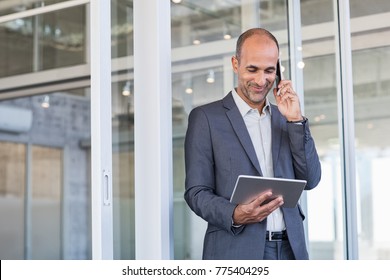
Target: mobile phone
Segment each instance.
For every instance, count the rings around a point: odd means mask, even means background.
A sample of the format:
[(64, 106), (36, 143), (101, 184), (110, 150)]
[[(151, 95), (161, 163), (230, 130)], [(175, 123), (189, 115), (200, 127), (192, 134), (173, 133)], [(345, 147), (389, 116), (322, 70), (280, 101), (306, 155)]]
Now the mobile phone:
[[(281, 60), (279, 57), (276, 69), (276, 88), (280, 82), (280, 81), (284, 79), (282, 70), (281, 69)], [(281, 90), (280, 88), (277, 92), (278, 97), (280, 94), (280, 90)]]

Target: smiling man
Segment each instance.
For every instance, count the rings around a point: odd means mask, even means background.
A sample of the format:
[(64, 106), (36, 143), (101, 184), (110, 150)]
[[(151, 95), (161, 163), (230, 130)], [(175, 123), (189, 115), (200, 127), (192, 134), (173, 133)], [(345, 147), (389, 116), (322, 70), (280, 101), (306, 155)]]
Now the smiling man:
[[(321, 168), (313, 139), (310, 133), (308, 120), (302, 116), (298, 97), (289, 80), (282, 80), (274, 87), (277, 76), (279, 53), (279, 47), (276, 39), (267, 29), (255, 28), (245, 32), (238, 38), (235, 56), (232, 57), (232, 67), (238, 78), (238, 85), (221, 100), (195, 108), (190, 114), (185, 144), (186, 180), (185, 200), (194, 212), (208, 222), (204, 242), (203, 259), (308, 259), (303, 226), (304, 214), (299, 204), (294, 208), (283, 208), (283, 200), (280, 196), (264, 204), (272, 196), (271, 192), (263, 193), (248, 204), (230, 204), (230, 199), (238, 175), (248, 175), (307, 180), (306, 190), (316, 187), (321, 178)], [(270, 104), (267, 96), (269, 92), (273, 92), (277, 105)]]

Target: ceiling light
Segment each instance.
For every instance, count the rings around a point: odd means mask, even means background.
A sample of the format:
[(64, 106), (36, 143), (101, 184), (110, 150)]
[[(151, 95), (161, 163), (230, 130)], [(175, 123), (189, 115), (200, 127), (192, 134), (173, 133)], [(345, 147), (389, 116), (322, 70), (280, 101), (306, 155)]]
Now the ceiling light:
[(193, 86), (192, 73), (190, 72), (186, 72), (182, 74), (181, 85), (182, 87), (180, 88), (184, 89), (184, 92), (189, 95), (193, 93)]
[(223, 26), (223, 38), (226, 40), (228, 40), (232, 38), (232, 36), (230, 30), (230, 29), (226, 23), (224, 23)]
[(206, 81), (208, 82), (206, 83), (214, 83), (215, 81), (215, 74), (213, 70), (209, 70)]
[(131, 82), (127, 81), (122, 90), (122, 95), (125, 96), (129, 96), (131, 93), (130, 87), (130, 83)]
[(182, 2), (182, 0), (171, 0), (173, 3), (178, 4)]
[(192, 94), (193, 92), (192, 79), (189, 77), (186, 78), (185, 87), (185, 93), (188, 94)]
[(44, 98), (42, 104), (41, 102), (41, 107), (46, 109), (50, 107), (50, 105), (49, 100), (50, 102), (49, 97), (47, 94)]
[(193, 92), (193, 89), (191, 87), (187, 87), (185, 90), (185, 93), (190, 94), (194, 93)]

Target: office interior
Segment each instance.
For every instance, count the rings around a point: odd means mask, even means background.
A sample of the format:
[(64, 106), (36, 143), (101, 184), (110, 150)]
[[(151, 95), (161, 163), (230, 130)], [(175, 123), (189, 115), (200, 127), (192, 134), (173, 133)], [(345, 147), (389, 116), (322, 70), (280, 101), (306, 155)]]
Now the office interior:
[[(201, 259), (205, 222), (190, 211), (183, 198), (185, 176), (183, 147), (188, 115), (193, 107), (222, 98), (234, 87), (235, 79), (230, 63), (238, 35), (246, 29), (258, 26), (266, 28), (275, 34), (280, 43), (282, 67), (285, 77), (292, 79), (301, 98), (303, 111), (309, 120), (322, 165), (322, 180), (317, 188), (306, 193), (301, 201), (306, 213), (305, 225), (310, 258), (318, 260), (337, 260), (354, 259), (371, 260), (390, 259), (390, 221), (386, 215), (390, 189), (387, 174), (390, 163), (390, 69), (390, 2), (386, 0), (361, 1), (313, 0), (164, 0), (164, 5), (169, 5), (170, 24), (167, 37), (159, 40), (171, 48), (170, 92), (165, 92), (169, 98), (171, 119), (161, 126), (169, 128), (170, 142), (163, 143), (160, 149), (170, 151), (169, 163), (159, 162), (159, 166), (172, 165), (168, 175), (170, 184), (161, 189), (170, 189), (172, 196), (166, 202), (172, 211), (158, 220), (171, 225), (168, 236), (154, 242), (169, 243), (167, 259), (194, 260)], [(93, 103), (96, 98), (90, 66), (95, 61), (93, 35), (103, 32), (91, 24), (93, 0), (2, 0), (0, 5), (0, 259), (83, 260), (97, 258), (93, 251), (100, 250), (93, 241), (99, 218), (110, 234), (100, 240), (112, 251), (108, 258), (120, 260), (131, 260), (149, 256), (147, 252), (139, 253), (145, 245), (137, 226), (136, 215), (146, 201), (136, 194), (137, 160), (137, 129), (134, 124), (138, 108), (134, 96), (147, 100), (152, 95), (141, 90), (142, 86), (134, 74), (137, 59), (134, 55), (134, 25), (148, 26), (148, 20), (136, 17), (136, 0), (110, 0), (110, 61), (105, 66), (110, 69), (110, 89), (108, 106), (97, 107)], [(94, 143), (99, 143), (93, 116), (103, 112), (112, 127), (109, 136), (110, 147), (104, 147), (112, 161), (112, 197), (110, 218), (96, 215), (93, 202), (96, 178), (92, 176), (95, 162)], [(147, 57), (156, 47), (151, 46), (136, 54)], [(162, 4), (154, 0), (149, 3), (151, 10), (157, 10)], [(154, 146), (156, 140), (147, 138), (146, 145)], [(160, 205), (151, 205), (158, 216)], [(154, 77), (147, 77), (151, 84)]]

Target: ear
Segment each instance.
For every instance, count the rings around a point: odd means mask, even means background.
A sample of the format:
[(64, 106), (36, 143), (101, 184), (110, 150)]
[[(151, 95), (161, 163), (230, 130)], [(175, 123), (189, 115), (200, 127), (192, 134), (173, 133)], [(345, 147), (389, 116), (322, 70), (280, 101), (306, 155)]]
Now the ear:
[(237, 60), (236, 56), (232, 56), (231, 60), (232, 66), (233, 69), (236, 74), (238, 71), (238, 58)]

